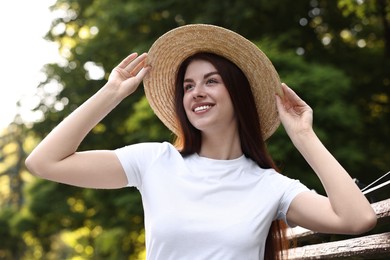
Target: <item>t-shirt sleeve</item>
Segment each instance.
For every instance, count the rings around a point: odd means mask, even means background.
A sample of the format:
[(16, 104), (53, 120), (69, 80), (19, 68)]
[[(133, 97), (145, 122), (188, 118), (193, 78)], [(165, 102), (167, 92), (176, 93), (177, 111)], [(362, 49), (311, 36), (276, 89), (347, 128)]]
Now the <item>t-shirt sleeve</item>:
[(285, 180), (285, 185), (281, 185), (284, 186), (284, 191), (280, 201), (280, 204), (278, 209), (277, 216), (276, 218), (285, 221), (285, 223), (291, 227), (293, 227), (294, 226), (287, 222), (287, 216), (286, 216), (290, 205), (292, 201), (296, 196), (302, 192), (309, 191), (309, 189), (298, 180), (290, 179), (284, 176)]
[(126, 146), (115, 150), (115, 154), (116, 154), (125, 172), (128, 182), (127, 186), (130, 186), (139, 188), (142, 184), (143, 175), (144, 175), (150, 165), (163, 153), (167, 146), (167, 143), (140, 143)]

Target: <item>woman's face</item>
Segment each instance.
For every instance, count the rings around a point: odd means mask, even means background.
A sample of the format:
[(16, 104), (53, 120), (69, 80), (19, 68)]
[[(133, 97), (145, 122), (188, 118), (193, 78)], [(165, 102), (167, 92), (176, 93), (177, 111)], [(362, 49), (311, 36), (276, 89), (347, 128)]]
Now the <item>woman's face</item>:
[(185, 73), (183, 86), (184, 90), (183, 104), (187, 117), (193, 126), (203, 132), (214, 131), (225, 131), (229, 127), (236, 127), (236, 120), (234, 111), (230, 96), (221, 77), (215, 67), (209, 62), (202, 60), (194, 60), (189, 64)]

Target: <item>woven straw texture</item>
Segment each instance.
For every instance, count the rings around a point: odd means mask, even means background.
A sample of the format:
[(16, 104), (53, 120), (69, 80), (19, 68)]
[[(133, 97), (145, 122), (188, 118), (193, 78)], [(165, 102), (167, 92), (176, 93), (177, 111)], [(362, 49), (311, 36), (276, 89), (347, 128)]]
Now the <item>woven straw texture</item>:
[(172, 132), (176, 134), (180, 133), (179, 126), (175, 112), (174, 97), (175, 81), (179, 66), (188, 57), (199, 52), (210, 52), (225, 57), (234, 63), (244, 72), (251, 86), (256, 103), (258, 113), (262, 127), (263, 138), (266, 139), (272, 135), (279, 125), (280, 122), (277, 113), (275, 98), (275, 93), (281, 94), (281, 85), (279, 77), (273, 65), (263, 52), (254, 44), (240, 35), (232, 31), (217, 26), (201, 24), (196, 24), (179, 27), (168, 32), (155, 41), (148, 53), (148, 59), (147, 63), (153, 67), (144, 80), (145, 93), (151, 107), (159, 118)]

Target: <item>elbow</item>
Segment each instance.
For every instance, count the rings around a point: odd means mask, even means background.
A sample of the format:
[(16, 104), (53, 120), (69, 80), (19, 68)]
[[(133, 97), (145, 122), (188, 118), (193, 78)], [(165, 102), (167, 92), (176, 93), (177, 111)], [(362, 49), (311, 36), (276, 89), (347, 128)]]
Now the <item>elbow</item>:
[(362, 227), (360, 231), (362, 233), (367, 232), (371, 230), (376, 226), (377, 222), (377, 217), (375, 212), (373, 211), (375, 210), (371, 210), (370, 215), (369, 213), (365, 220), (366, 221), (363, 221)]
[(25, 161), (25, 165), (27, 169), (31, 174), (36, 175), (35, 166), (35, 161), (30, 154), (26, 159)]
[(361, 215), (351, 228), (351, 234), (356, 235), (358, 235), (367, 232), (371, 230), (376, 226), (377, 222), (377, 217), (374, 211), (372, 210), (362, 215)]
[(42, 164), (38, 161), (40, 160), (37, 158), (32, 154), (31, 154), (26, 158), (25, 163), (25, 165), (29, 172), (33, 175), (39, 177), (44, 178), (44, 177), (42, 173), (41, 167), (38, 167)]

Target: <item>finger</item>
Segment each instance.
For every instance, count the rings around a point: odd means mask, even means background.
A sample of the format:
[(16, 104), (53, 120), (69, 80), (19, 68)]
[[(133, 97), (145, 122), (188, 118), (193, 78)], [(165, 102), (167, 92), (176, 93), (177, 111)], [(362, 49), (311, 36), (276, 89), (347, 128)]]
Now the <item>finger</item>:
[(138, 82), (140, 83), (143, 79), (147, 73), (148, 73), (151, 68), (150, 66), (145, 66), (147, 67), (143, 67), (135, 77)]
[(133, 53), (129, 55), (116, 66), (123, 69), (127, 68), (125, 67), (132, 62), (138, 55), (137, 53)]
[(146, 60), (147, 56), (146, 52), (145, 54), (144, 52), (143, 54), (139, 56), (130, 62), (125, 68), (125, 70), (129, 72), (133, 72), (134, 69), (141, 63)]
[(280, 117), (281, 113), (283, 113), (285, 108), (282, 100), (280, 96), (279, 95), (275, 95), (276, 101), (277, 110)]
[(276, 104), (278, 108), (281, 106), (283, 106), (283, 103), (281, 98), (279, 94), (276, 94), (275, 96)]
[(289, 87), (288, 87), (286, 83), (281, 83), (283, 93), (285, 94), (287, 91)]
[(287, 108), (289, 107), (291, 102), (289, 94), (289, 87), (284, 83), (281, 84), (282, 88), (283, 95), (277, 95), (278, 99), (276, 100), (279, 101), (279, 105), (286, 109)]
[(285, 105), (290, 101), (290, 97), (288, 96), (289, 94), (289, 87), (284, 83), (281, 84), (282, 90), (283, 95), (282, 93), (282, 95), (278, 95), (280, 98), (281, 104)]
[(145, 60), (142, 61), (137, 65), (136, 66), (130, 73), (132, 76), (136, 76), (141, 70), (145, 65)]
[(295, 92), (289, 87), (284, 83), (282, 83), (282, 87), (285, 97), (286, 95), (289, 100), (292, 97), (297, 96)]
[(282, 83), (282, 85), (286, 100), (285, 101), (295, 105), (306, 105), (306, 103), (297, 95), (295, 91), (294, 91), (284, 83)]
[(294, 107), (294, 106), (286, 96), (285, 94), (284, 97), (276, 96), (276, 104), (279, 116), (281, 119), (291, 112), (291, 108), (292, 110)]

